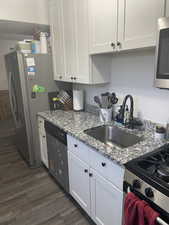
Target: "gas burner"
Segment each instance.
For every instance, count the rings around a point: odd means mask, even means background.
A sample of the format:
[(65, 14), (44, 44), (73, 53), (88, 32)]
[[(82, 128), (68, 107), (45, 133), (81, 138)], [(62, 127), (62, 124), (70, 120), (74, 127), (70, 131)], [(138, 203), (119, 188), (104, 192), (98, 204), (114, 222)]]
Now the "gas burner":
[(125, 189), (125, 184), (129, 185), (131, 189), (135, 192), (134, 193), (138, 194), (148, 201), (149, 203), (153, 203), (152, 206), (157, 206), (160, 210), (162, 209), (165, 215), (167, 211), (167, 214), (169, 217), (169, 206), (168, 208), (169, 202), (169, 144), (166, 144), (161, 147), (149, 153), (138, 158), (134, 159), (129, 162), (125, 164), (126, 169), (125, 174), (124, 181), (125, 179), (124, 187)]
[(158, 177), (162, 179), (163, 180), (168, 183), (169, 181), (169, 166), (164, 164), (165, 165), (160, 165), (157, 170), (156, 172)]
[(169, 183), (169, 148), (165, 149), (161, 149), (161, 151), (152, 154), (147, 157), (143, 157), (139, 160), (138, 161), (137, 165), (142, 169), (148, 174), (153, 177), (157, 177), (157, 178), (161, 179), (166, 182)]

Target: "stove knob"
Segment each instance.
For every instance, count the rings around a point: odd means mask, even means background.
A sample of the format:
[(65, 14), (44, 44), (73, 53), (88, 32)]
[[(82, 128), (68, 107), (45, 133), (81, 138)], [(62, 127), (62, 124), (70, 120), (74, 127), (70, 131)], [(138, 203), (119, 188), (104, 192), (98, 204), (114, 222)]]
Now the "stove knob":
[(153, 198), (154, 196), (153, 190), (150, 188), (146, 188), (145, 191), (146, 196), (149, 198)]
[(136, 189), (140, 189), (141, 188), (141, 184), (139, 180), (134, 180), (133, 183), (133, 188)]

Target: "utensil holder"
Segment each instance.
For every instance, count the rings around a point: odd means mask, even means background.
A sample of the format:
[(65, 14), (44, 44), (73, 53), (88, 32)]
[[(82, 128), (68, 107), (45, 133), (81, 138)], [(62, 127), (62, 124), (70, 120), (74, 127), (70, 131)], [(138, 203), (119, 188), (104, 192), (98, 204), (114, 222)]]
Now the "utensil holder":
[(100, 108), (99, 117), (100, 117), (100, 121), (103, 122), (108, 122), (112, 121), (112, 110), (114, 109), (110, 108), (109, 109), (107, 108)]

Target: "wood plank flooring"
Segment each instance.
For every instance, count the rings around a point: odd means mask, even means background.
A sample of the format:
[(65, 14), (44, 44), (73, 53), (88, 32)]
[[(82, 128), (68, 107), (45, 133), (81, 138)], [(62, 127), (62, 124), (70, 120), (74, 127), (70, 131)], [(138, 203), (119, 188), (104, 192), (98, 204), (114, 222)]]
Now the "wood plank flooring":
[[(8, 135), (8, 137), (6, 137), (1, 133), (0, 138), (0, 225), (89, 225), (93, 224), (82, 212), (73, 201), (69, 199), (56, 183), (52, 179), (44, 168), (32, 169), (28, 168), (24, 161), (21, 158), (12, 142), (10, 138), (9, 132), (5, 131)], [(0, 133), (3, 130), (1, 128)]]

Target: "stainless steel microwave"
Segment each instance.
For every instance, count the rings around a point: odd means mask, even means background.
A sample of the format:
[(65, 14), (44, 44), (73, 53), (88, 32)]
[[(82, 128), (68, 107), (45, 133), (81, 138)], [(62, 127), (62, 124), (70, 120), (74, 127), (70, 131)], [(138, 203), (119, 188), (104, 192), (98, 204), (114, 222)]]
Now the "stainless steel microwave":
[(164, 88), (169, 89), (169, 17), (158, 18), (158, 32), (156, 50), (156, 67), (155, 82), (155, 86), (159, 88)]

